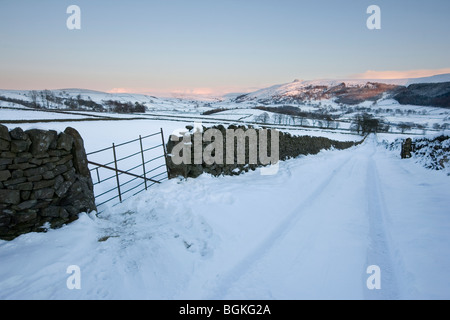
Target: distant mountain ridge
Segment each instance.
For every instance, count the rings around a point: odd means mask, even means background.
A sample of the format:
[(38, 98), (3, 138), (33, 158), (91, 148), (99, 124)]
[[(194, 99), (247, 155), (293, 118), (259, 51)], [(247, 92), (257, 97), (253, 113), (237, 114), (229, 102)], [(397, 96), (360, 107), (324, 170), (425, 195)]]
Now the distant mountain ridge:
[[(279, 104), (305, 102), (311, 100), (336, 99), (337, 102), (352, 105), (361, 103), (365, 101), (376, 101), (386, 96), (390, 97), (397, 100), (397, 95), (399, 103), (430, 106), (436, 106), (450, 108), (450, 103), (447, 98), (450, 93), (450, 86), (444, 83), (450, 83), (450, 74), (443, 74), (430, 77), (407, 79), (375, 79), (319, 80), (308, 81), (296, 80), (290, 83), (268, 87), (254, 92), (238, 96), (233, 101), (237, 103), (250, 102), (255, 102), (265, 104)], [(416, 85), (424, 84), (419, 92)], [(429, 94), (428, 91), (432, 91), (432, 98)], [(415, 93), (407, 93), (414, 90)]]
[(446, 82), (442, 83), (420, 83), (411, 85), (406, 88), (400, 89), (398, 93), (393, 97), (401, 104), (421, 105), (430, 106), (441, 107), (446, 108), (450, 108), (450, 82)]
[[(188, 96), (173, 98), (156, 97), (148, 94), (120, 93), (107, 93), (93, 90), (70, 88), (66, 89), (34, 91), (30, 90), (0, 90), (0, 100), (7, 101), (25, 101), (25, 104), (38, 103), (43, 107), (54, 108), (67, 108), (67, 102), (81, 101), (80, 108), (92, 109), (89, 105), (96, 104), (103, 105), (108, 101), (118, 101), (123, 103), (144, 104), (148, 110), (200, 110), (197, 108), (212, 108), (215, 103), (224, 104), (241, 104), (249, 103), (255, 105), (300, 104), (306, 102), (332, 99), (338, 103), (349, 105), (356, 105), (367, 101), (374, 102), (384, 98), (392, 98), (403, 104), (450, 108), (450, 74), (443, 74), (430, 77), (407, 79), (356, 79), (312, 80), (308, 81), (296, 80), (290, 83), (275, 85), (249, 93), (243, 94), (230, 93), (218, 98), (212, 98), (203, 100), (199, 97), (195, 99)], [(35, 96), (33, 100), (33, 92)]]

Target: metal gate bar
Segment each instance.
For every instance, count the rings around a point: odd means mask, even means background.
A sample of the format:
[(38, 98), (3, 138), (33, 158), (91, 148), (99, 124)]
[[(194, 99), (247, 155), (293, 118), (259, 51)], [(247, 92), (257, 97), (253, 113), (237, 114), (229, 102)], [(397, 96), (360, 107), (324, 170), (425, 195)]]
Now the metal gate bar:
[[(105, 148), (88, 153), (88, 161), (89, 165), (94, 166), (90, 171), (96, 181), (93, 186), (97, 186), (115, 178), (115, 186), (104, 191), (96, 195), (96, 199), (103, 197), (116, 190), (117, 194), (108, 198), (97, 205), (98, 207), (116, 199), (120, 200), (116, 205), (132, 197), (156, 184), (160, 184), (163, 181), (168, 179), (167, 156), (165, 145), (163, 130), (162, 129), (158, 132), (144, 136), (139, 135), (139, 138), (128, 141), (118, 144), (113, 143), (111, 147)], [(138, 151), (130, 153), (132, 154), (119, 157), (117, 152), (118, 148), (135, 142), (139, 142)], [(103, 164), (98, 161), (93, 161), (90, 157), (112, 149), (112, 154), (113, 160)], [(119, 169), (119, 164), (126, 159), (128, 163), (135, 160), (127, 160), (140, 155), (140, 159), (138, 164), (126, 170)], [(145, 147), (143, 140), (160, 135), (162, 143)], [(161, 154), (146, 161), (145, 153), (154, 150), (153, 155), (158, 151), (154, 149), (162, 147)], [(102, 179), (99, 168), (114, 172), (114, 174)], [(154, 168), (149, 164), (164, 157), (164, 164), (157, 164)], [(143, 188), (124, 200), (123, 196), (142, 186)], [(120, 175), (132, 177), (129, 181), (121, 182)], [(130, 171), (142, 168), (142, 174), (137, 174)], [(126, 190), (121, 188), (128, 185), (132, 186)], [(158, 173), (164, 166), (166, 166), (164, 172)], [(142, 180), (142, 183), (134, 184), (137, 180)], [(155, 173), (154, 176), (149, 177), (151, 173)]]

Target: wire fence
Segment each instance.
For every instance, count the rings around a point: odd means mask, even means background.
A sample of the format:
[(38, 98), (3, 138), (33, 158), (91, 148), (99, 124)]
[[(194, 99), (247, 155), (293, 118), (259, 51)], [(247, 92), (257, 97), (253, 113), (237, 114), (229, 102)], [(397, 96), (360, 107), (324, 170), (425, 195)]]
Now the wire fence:
[(100, 213), (107, 204), (115, 206), (159, 183), (168, 179), (167, 163), (163, 129), (161, 131), (118, 144), (113, 144), (109, 147), (91, 152), (87, 154), (89, 166), (94, 186), (94, 191), (96, 199), (96, 203)]

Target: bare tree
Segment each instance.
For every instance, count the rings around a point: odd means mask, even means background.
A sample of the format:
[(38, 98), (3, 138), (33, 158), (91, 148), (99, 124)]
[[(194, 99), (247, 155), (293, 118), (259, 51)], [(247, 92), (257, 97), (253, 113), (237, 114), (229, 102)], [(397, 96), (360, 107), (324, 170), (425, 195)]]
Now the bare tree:
[(33, 90), (29, 92), (31, 100), (32, 100), (33, 106), (35, 108), (39, 108), (39, 106), (37, 102), (38, 98), (39, 95), (37, 91)]
[(267, 123), (269, 121), (270, 117), (268, 113), (266, 112), (265, 112), (261, 114), (255, 118), (255, 121), (258, 122), (263, 123)]
[(434, 123), (433, 125), (433, 129), (436, 130), (440, 130), (441, 128), (440, 124), (438, 123)]
[(331, 126), (333, 122), (333, 120), (331, 116), (327, 115), (325, 117), (326, 128), (327, 126), (328, 130)]
[(382, 119), (378, 119), (367, 113), (359, 114), (354, 116), (353, 121), (351, 125), (351, 130), (363, 135), (368, 133), (385, 132), (389, 131), (389, 125)]
[(398, 126), (401, 131), (401, 133), (405, 133), (407, 131), (412, 129), (414, 125), (414, 124), (408, 122), (408, 123), (403, 122), (398, 125)]
[(282, 115), (280, 114), (274, 114), (273, 116), (273, 120), (275, 124), (281, 124), (283, 119)]
[(422, 130), (422, 134), (425, 135), (426, 135), (427, 131), (427, 124), (418, 124), (417, 127), (418, 129)]

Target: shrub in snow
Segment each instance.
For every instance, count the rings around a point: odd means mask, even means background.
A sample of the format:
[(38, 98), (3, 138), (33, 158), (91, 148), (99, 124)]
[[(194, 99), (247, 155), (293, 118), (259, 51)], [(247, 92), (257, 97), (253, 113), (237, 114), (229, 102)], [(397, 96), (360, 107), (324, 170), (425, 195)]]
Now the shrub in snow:
[(448, 168), (450, 165), (449, 161), (450, 159), (450, 137), (446, 136), (441, 136), (431, 140), (426, 138), (420, 139), (415, 140), (415, 150), (413, 154), (413, 158), (427, 168), (435, 170), (442, 170)]
[[(450, 172), (450, 136), (440, 136), (435, 138), (422, 138), (413, 140), (413, 146), (412, 159), (426, 168), (434, 170), (446, 170)], [(389, 150), (401, 153), (402, 147), (405, 141), (404, 139), (396, 139), (392, 144), (385, 143), (385, 147)]]

